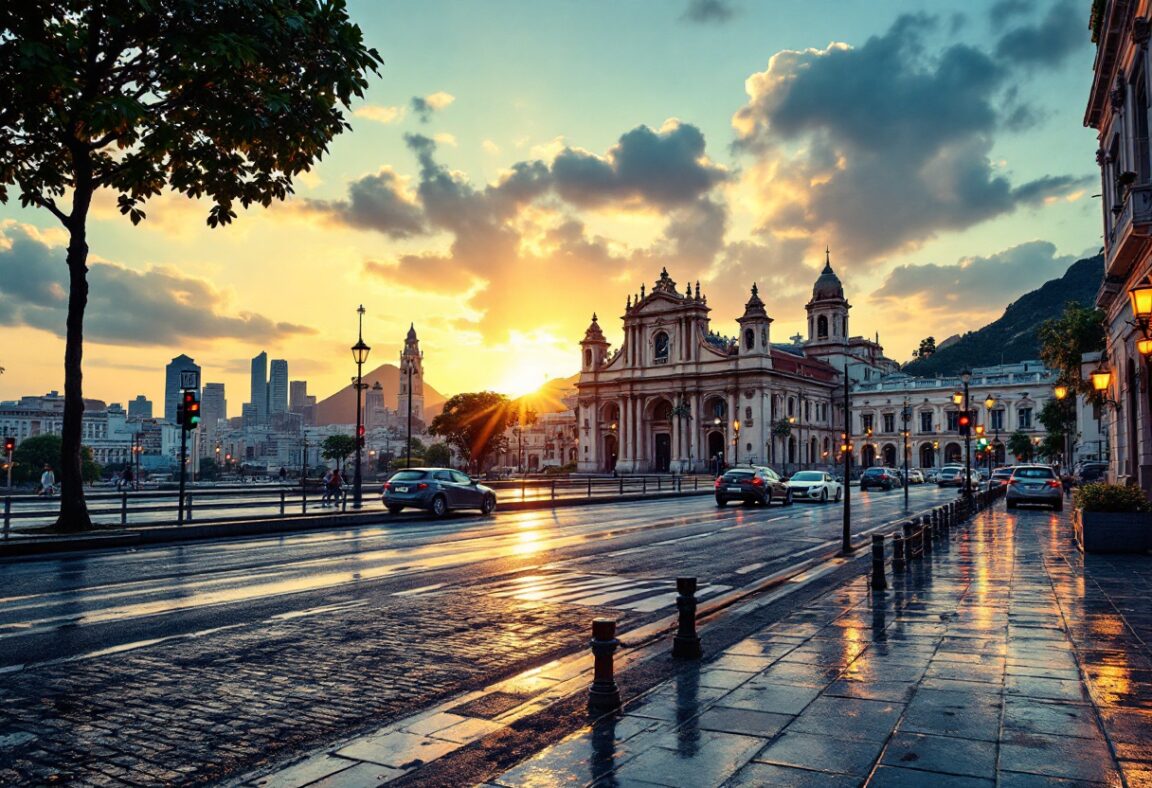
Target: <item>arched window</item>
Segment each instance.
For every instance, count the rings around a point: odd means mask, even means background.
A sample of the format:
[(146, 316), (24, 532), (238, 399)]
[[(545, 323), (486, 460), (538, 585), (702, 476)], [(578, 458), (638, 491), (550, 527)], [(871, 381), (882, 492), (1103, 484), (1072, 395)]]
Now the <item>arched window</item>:
[(670, 345), (669, 335), (665, 332), (661, 331), (654, 336), (654, 360), (656, 364), (664, 364), (669, 361)]
[(591, 368), (592, 364), (592, 350), (588, 347), (584, 352), (584, 361), (585, 367)]
[(817, 338), (824, 339), (828, 338), (828, 330), (829, 326), (827, 316), (822, 315), (817, 318)]
[(670, 402), (666, 400), (663, 400), (656, 405), (653, 414), (653, 420), (659, 422), (666, 422), (671, 421), (672, 411), (672, 406)]
[(755, 340), (755, 332), (750, 328), (745, 330), (744, 335), (745, 350), (751, 350), (754, 348)]

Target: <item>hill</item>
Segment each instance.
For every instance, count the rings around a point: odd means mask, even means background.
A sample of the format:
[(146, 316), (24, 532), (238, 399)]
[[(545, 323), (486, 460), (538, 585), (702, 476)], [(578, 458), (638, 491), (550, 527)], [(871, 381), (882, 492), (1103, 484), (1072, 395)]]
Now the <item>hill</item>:
[[(340, 424), (355, 424), (356, 403), (354, 387), (350, 384), (317, 403), (316, 420), (317, 425)], [(400, 384), (400, 370), (395, 364), (384, 364), (371, 371), (363, 374), (363, 382), (369, 386), (379, 382), (383, 389), (383, 400), (386, 407), (396, 409)], [(424, 381), (424, 410), (428, 421), (438, 413), (446, 398)]]
[(1103, 256), (1099, 255), (1073, 263), (1061, 278), (1048, 281), (1039, 288), (1024, 295), (1007, 307), (1001, 318), (974, 332), (970, 332), (940, 348), (928, 358), (915, 360), (903, 366), (903, 371), (911, 375), (927, 377), (956, 374), (966, 368), (997, 363), (1008, 363), (1039, 358), (1039, 346), (1035, 330), (1045, 320), (1060, 316), (1067, 301), (1075, 301), (1086, 306), (1092, 305), (1103, 275)]

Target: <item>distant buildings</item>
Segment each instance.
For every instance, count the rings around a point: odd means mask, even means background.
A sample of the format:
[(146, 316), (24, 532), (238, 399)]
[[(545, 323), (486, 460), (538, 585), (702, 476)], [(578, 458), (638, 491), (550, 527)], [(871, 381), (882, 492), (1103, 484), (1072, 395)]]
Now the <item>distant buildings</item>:
[(273, 359), (270, 365), (270, 375), (268, 385), (268, 415), (288, 413), (289, 409), (289, 398), (288, 361), (281, 359)]
[(131, 419), (150, 419), (153, 415), (153, 406), (151, 401), (142, 394), (137, 396), (134, 400), (130, 401), (128, 405), (128, 417)]
[(267, 353), (263, 351), (251, 360), (250, 387), (250, 402), (254, 419), (256, 424), (262, 424), (266, 422), (268, 413), (268, 384), (267, 380), (268, 366), (268, 360)]
[(191, 357), (183, 354), (172, 359), (165, 369), (165, 384), (164, 419), (171, 422), (176, 422), (177, 406), (180, 402), (181, 390), (181, 371), (194, 371), (199, 374), (200, 368)]

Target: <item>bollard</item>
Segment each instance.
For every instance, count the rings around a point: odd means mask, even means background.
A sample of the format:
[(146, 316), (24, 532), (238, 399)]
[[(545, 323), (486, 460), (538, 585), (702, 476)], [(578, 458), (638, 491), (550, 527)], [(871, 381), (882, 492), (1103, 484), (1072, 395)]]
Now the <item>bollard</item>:
[(931, 554), (932, 548), (932, 536), (930, 528), (930, 520), (928, 516), (924, 514), (919, 520), (919, 529), (921, 548), (921, 552), (926, 556)]
[(3, 537), (5, 540), (9, 537), (11, 514), (11, 498), (7, 495), (4, 500), (3, 513)]
[(678, 594), (676, 604), (679, 614), (678, 630), (674, 638), (672, 652), (673, 658), (692, 659), (698, 659), (702, 656), (701, 642), (696, 631), (696, 620), (697, 601), (695, 597), (697, 586), (697, 577), (679, 577), (675, 580)]
[(588, 709), (599, 711), (606, 711), (618, 708), (620, 704), (620, 693), (614, 678), (613, 665), (613, 654), (620, 644), (616, 637), (616, 621), (609, 619), (594, 619), (593, 624), (593, 634), (590, 646), (594, 656), (594, 676), (588, 699)]
[(120, 520), (122, 526), (127, 524), (127, 491), (122, 492), (121, 509), (121, 513)]
[(898, 530), (893, 536), (893, 555), (892, 568), (894, 574), (904, 574), (906, 567), (904, 541)]
[(285, 516), (285, 492), (282, 488), (280, 491), (280, 515), (281, 517)]
[(929, 515), (929, 519), (931, 528), (931, 532), (934, 539), (939, 538), (941, 534), (939, 517), (939, 513), (937, 509), (932, 509)]
[(917, 556), (915, 555), (914, 536), (914, 525), (909, 521), (903, 523), (902, 526), (904, 541), (904, 556), (906, 565), (910, 565)]
[(592, 478), (588, 476), (587, 483), (587, 498), (590, 499), (592, 498)]
[(642, 480), (642, 487), (641, 494), (646, 496), (647, 477), (643, 475)]
[(624, 478), (621, 476), (619, 480), (619, 495), (623, 496), (624, 492)]
[(662, 478), (658, 476), (657, 479), (657, 493), (660, 493), (662, 490)]
[(887, 586), (884, 564), (885, 557), (884, 534), (872, 534), (872, 563), (871, 590), (886, 590)]
[(554, 478), (551, 483), (551, 500), (554, 501), (556, 500), (556, 481)]
[(185, 518), (186, 522), (191, 522), (193, 518), (193, 496), (190, 492), (186, 497), (186, 505)]

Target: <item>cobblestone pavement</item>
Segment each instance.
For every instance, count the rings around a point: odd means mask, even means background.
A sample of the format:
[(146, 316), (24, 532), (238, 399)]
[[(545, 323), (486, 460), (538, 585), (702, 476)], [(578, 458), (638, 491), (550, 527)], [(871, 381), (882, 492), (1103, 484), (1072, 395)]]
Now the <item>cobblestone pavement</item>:
[(1081, 556), (1072, 542), (1068, 516), (1035, 511), (1006, 512), (998, 509), (978, 516), (882, 592), (870, 592), (866, 578), (851, 582), (626, 704), (621, 714), (606, 717), (540, 752), (491, 781), (491, 785), (788, 786), (969, 786), (1152, 785), (1152, 615), (1148, 602), (1152, 581), (1152, 556)]
[[(461, 594), (428, 600), (382, 595), (335, 605), (309, 616), (285, 616), (269, 625), (244, 626), (95, 658), (0, 674), (0, 785), (62, 783), (99, 785), (201, 784), (211, 782), (386, 720), (467, 688), (471, 684), (518, 670), (585, 640), (588, 622), (599, 610)], [(421, 638), (411, 638), (418, 625)]]

